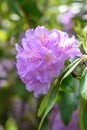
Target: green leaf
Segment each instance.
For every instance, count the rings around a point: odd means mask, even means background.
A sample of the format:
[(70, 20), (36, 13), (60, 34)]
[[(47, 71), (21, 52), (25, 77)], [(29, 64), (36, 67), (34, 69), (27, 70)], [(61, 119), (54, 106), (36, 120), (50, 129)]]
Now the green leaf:
[(87, 100), (81, 99), (80, 106), (79, 119), (79, 123), (81, 130), (87, 130)]
[(41, 130), (46, 130), (49, 124), (49, 121), (47, 117), (46, 117), (41, 128)]
[(74, 78), (70, 75), (69, 76), (65, 78), (62, 82), (60, 89), (65, 92), (74, 92), (75, 90)]
[(69, 66), (67, 66), (63, 72), (60, 74), (62, 74), (60, 84), (61, 84), (64, 79), (72, 72), (83, 59), (84, 58), (79, 58), (75, 60), (73, 64), (72, 62)]
[(47, 94), (44, 98), (39, 108), (38, 112), (38, 116), (40, 116), (44, 111), (46, 107), (47, 101), (49, 95)]
[(73, 111), (77, 108), (78, 104), (78, 95), (77, 97), (76, 93), (62, 93), (62, 95), (60, 96), (62, 96), (61, 100), (59, 104), (60, 108), (61, 117), (65, 125), (68, 125), (71, 119), (71, 118)]
[(78, 58), (76, 59), (67, 66), (65, 68), (62, 72), (61, 74), (63, 75), (63, 73), (64, 75), (67, 70), (68, 70), (82, 58)]
[(47, 104), (49, 97), (50, 96), (54, 86), (53, 85), (52, 83), (50, 90), (49, 88), (49, 90), (47, 94), (44, 98), (39, 108), (38, 112), (38, 116), (40, 116), (44, 111), (47, 105)]
[(87, 100), (87, 67), (86, 67), (83, 72), (82, 75), (80, 82), (80, 92), (82, 97)]
[[(52, 85), (51, 90), (49, 90), (48, 94), (47, 94), (42, 103), (39, 110), (38, 115), (40, 115), (43, 111), (45, 109), (45, 111), (39, 126), (39, 130), (41, 129), (43, 122), (45, 118), (54, 105), (57, 99), (58, 95), (59, 91), (58, 93), (59, 89), (58, 91), (58, 86), (54, 87)], [(44, 108), (43, 110), (42, 105)], [(47, 101), (46, 102), (46, 100), (47, 100)], [(45, 104), (44, 104), (44, 103), (45, 103)], [(44, 106), (45, 105), (45, 107)]]

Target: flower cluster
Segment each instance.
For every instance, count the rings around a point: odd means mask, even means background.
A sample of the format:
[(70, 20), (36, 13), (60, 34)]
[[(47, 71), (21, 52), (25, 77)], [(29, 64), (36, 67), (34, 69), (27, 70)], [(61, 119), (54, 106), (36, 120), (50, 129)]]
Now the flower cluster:
[(70, 58), (70, 59), (75, 57), (76, 56), (81, 56), (81, 53), (78, 47), (78, 42), (73, 35), (70, 39), (67, 33), (60, 31), (56, 29), (49, 31), (43, 26), (39, 26), (34, 30), (35, 29), (30, 29), (26, 31), (25, 36), (22, 40), (22, 47), (17, 44), (16, 45), (16, 49), (18, 52), (16, 57), (17, 59), (17, 65), (18, 73), (23, 82), (26, 84), (26, 89), (30, 91), (34, 91), (34, 95), (36, 96), (39, 94), (46, 94), (54, 78), (58, 77), (60, 73), (63, 69), (65, 60)]

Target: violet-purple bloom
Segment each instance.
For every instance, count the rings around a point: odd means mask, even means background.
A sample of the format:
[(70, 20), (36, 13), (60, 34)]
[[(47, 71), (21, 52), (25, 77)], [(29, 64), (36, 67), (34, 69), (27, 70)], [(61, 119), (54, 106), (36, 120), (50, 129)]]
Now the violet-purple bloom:
[(23, 82), (26, 84), (26, 89), (30, 91), (34, 91), (34, 95), (36, 96), (39, 94), (45, 94), (47, 93), (54, 78), (58, 77), (60, 73), (63, 69), (64, 67), (64, 63), (66, 59), (73, 58), (76, 56), (81, 56), (81, 53), (78, 47), (78, 42), (75, 38), (74, 36), (71, 38), (69, 38), (68, 34), (64, 32), (60, 31), (56, 29), (49, 31), (43, 26), (39, 26), (34, 30), (35, 29), (30, 29), (26, 31), (25, 36), (22, 40), (22, 47), (17, 44), (16, 45), (16, 49), (18, 52), (16, 57), (17, 59), (17, 65), (18, 73)]

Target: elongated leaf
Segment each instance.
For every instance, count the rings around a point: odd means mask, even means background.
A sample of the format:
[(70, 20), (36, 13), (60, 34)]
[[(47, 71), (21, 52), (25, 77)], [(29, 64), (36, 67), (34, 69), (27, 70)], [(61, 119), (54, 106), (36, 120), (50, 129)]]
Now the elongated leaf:
[(67, 66), (65, 68), (62, 72), (61, 75), (62, 73), (62, 75), (66, 73), (66, 71), (68, 71), (72, 66), (78, 62), (81, 58), (78, 58), (76, 59), (71, 63)]
[(60, 105), (60, 109), (61, 117), (65, 125), (68, 125), (71, 119), (72, 114), (75, 109), (77, 108), (78, 104), (78, 97), (76, 93), (62, 93), (62, 95), (60, 96), (62, 96), (61, 100), (59, 104)]
[(80, 114), (79, 119), (80, 117), (79, 122), (79, 123), (81, 130), (87, 130), (87, 100), (81, 99), (80, 105), (80, 109), (79, 116)]
[(44, 98), (39, 108), (38, 112), (38, 116), (40, 116), (44, 111), (46, 107), (48, 98), (49, 95), (47, 94)]
[(54, 86), (54, 84), (52, 84), (50, 89), (49, 89), (48, 93), (44, 98), (39, 108), (38, 112), (38, 116), (40, 116), (44, 111), (47, 105), (47, 104), (49, 97), (50, 96)]
[(87, 100), (87, 67), (86, 67), (83, 72), (82, 75), (80, 82), (80, 92), (82, 97)]
[(65, 92), (74, 92), (75, 90), (74, 78), (70, 75), (68, 76), (62, 81), (61, 88), (60, 89)]
[[(45, 102), (46, 103), (45, 106), (46, 106), (46, 108), (43, 116), (39, 126), (39, 130), (41, 129), (41, 127), (46, 116), (47, 116), (48, 113), (49, 113), (49, 111), (52, 109), (53, 106), (53, 107), (56, 101), (58, 96), (58, 86), (52, 88), (52, 90), (50, 91), (49, 96), (47, 97), (47, 102)], [(46, 100), (46, 99), (45, 99)], [(42, 107), (41, 108), (42, 108)], [(42, 109), (41, 109), (42, 110)], [(40, 113), (41, 113), (41, 112)]]
[[(87, 55), (84, 55), (80, 58), (75, 59), (72, 63), (65, 67), (65, 68), (61, 73), (61, 77), (63, 77), (63, 75), (75, 65), (77, 66), (80, 62), (83, 61), (87, 60)], [(81, 60), (81, 61), (80, 61), (80, 60)]]
[(65, 79), (77, 66), (83, 59), (84, 58), (79, 58), (79, 60), (74, 63), (69, 69), (70, 70), (66, 70), (68, 71), (62, 76), (60, 83), (64, 80), (62, 79)]

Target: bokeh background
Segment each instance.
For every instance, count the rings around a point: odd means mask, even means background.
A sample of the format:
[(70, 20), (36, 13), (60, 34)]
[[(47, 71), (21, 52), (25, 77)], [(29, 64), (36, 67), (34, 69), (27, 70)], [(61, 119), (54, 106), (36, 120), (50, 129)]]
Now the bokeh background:
[[(34, 97), (32, 92), (28, 92), (25, 88), (25, 86), (19, 78), (17, 74), (16, 65), (16, 55), (15, 44), (17, 43), (21, 44), (21, 40), (24, 35), (24, 32), (29, 28), (34, 28), (39, 25), (41, 25), (46, 26), (49, 30), (55, 28), (68, 32), (69, 36), (74, 35), (77, 37), (83, 33), (83, 32), (87, 32), (87, 4), (86, 0), (0, 0), (0, 130), (37, 130), (38, 128), (39, 123), (40, 119), (37, 115), (37, 111), (40, 104), (42, 100), (43, 96), (38, 97), (37, 99)], [(69, 127), (65, 127), (61, 119), (58, 106), (55, 105), (55, 106), (52, 112), (46, 119), (44, 125), (43, 130), (67, 130), (72, 128), (72, 130), (79, 130), (79, 128), (75, 127), (74, 128), (76, 122), (72, 121), (71, 125)], [(76, 111), (76, 116), (71, 118), (73, 118), (77, 120), (77, 113)], [(58, 115), (57, 117), (55, 116)]]

